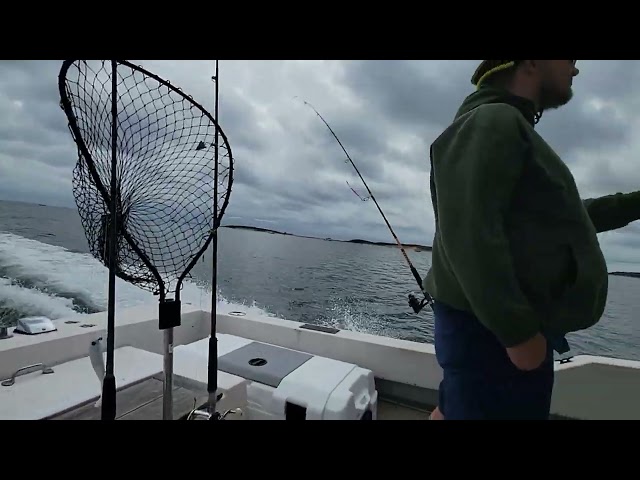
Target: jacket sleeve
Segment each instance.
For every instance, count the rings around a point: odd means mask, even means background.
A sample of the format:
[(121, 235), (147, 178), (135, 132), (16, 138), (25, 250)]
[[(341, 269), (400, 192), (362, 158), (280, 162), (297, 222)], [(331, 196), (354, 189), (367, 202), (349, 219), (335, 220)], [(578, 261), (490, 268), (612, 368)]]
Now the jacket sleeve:
[(621, 193), (595, 198), (590, 198), (582, 201), (585, 206), (597, 233), (613, 230), (624, 227), (630, 223), (640, 219), (640, 191), (626, 194)]
[[(521, 290), (510, 254), (509, 242), (505, 230), (506, 217), (529, 150), (529, 143), (511, 107), (494, 105), (473, 113), (442, 149), (443, 160), (437, 159), (440, 149), (434, 148), (439, 230), (444, 251), (456, 278), (479, 321), (496, 335), (504, 347), (511, 347), (531, 338), (542, 329), (540, 319)], [(443, 163), (447, 165), (440, 173), (437, 166)]]

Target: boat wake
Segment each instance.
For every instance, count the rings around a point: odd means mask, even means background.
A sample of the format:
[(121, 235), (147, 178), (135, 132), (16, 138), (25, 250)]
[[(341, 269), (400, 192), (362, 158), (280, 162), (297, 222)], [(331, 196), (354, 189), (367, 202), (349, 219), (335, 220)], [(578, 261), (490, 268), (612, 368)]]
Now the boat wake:
[[(14, 326), (17, 320), (26, 316), (43, 315), (53, 320), (106, 311), (108, 300), (108, 269), (90, 254), (73, 252), (65, 248), (40, 242), (9, 233), (0, 233), (0, 326)], [(144, 305), (156, 305), (159, 297), (116, 278), (116, 308), (129, 308)], [(199, 285), (187, 279), (181, 292), (182, 303), (205, 309), (211, 308), (211, 291), (209, 285)], [(245, 305), (229, 302), (218, 293), (218, 312), (223, 313), (238, 310), (254, 315), (272, 316), (254, 305)]]

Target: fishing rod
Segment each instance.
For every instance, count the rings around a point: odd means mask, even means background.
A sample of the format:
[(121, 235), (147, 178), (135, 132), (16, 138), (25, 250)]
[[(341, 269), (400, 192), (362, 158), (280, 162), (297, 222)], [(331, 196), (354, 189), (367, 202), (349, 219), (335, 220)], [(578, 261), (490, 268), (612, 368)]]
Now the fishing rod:
[[(217, 419), (216, 412), (218, 381), (218, 354), (216, 330), (217, 330), (217, 270), (218, 248), (218, 226), (217, 222), (218, 208), (218, 178), (219, 172), (218, 168), (219, 154), (219, 133), (216, 127), (214, 141), (214, 197), (213, 201), (214, 217), (212, 247), (212, 255), (213, 259), (212, 266), (212, 300), (210, 323), (210, 333), (208, 349), (208, 378), (207, 383), (209, 411), (213, 418)], [(214, 114), (215, 121), (219, 126), (219, 82), (218, 59), (215, 62), (215, 75), (211, 78), (215, 85)]]
[(415, 313), (419, 313), (425, 305), (432, 305), (434, 300), (424, 288), (421, 277), (410, 260), (403, 246), (399, 240), (366, 182), (342, 143), (328, 123), (316, 109), (309, 102), (302, 100), (304, 104), (310, 107), (327, 127), (342, 149), (367, 190), (371, 199), (372, 199), (401, 251), (420, 289), (424, 297), (420, 302), (414, 295), (408, 294), (409, 304)]

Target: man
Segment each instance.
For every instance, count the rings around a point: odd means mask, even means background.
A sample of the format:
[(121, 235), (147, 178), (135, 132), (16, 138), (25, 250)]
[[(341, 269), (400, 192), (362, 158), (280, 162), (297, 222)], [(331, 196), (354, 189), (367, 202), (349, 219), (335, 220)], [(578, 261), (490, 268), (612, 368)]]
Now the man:
[(436, 356), (445, 376), (440, 386), (440, 401), (432, 418), (457, 419), (548, 419), (554, 378), (553, 350), (563, 353), (569, 350), (564, 334), (592, 327), (600, 318), (607, 302), (608, 270), (596, 233), (625, 226), (640, 217), (640, 192), (582, 201), (569, 169), (534, 129), (544, 110), (562, 107), (572, 99), (572, 80), (579, 73), (575, 60), (484, 60), (471, 79), (478, 89), (464, 100), (452, 123), (431, 146), (431, 193), (436, 222), (431, 268), (423, 284), (434, 298)]

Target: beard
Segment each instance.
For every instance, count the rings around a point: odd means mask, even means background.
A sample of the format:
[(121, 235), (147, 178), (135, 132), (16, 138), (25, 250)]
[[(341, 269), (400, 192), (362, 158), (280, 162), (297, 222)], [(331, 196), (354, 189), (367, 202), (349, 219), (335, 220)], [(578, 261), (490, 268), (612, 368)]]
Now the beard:
[(573, 98), (573, 91), (571, 87), (563, 89), (557, 87), (551, 82), (543, 82), (540, 87), (540, 93), (539, 97), (540, 109), (543, 110), (556, 109), (567, 104)]

